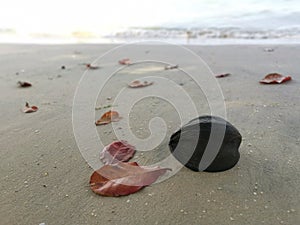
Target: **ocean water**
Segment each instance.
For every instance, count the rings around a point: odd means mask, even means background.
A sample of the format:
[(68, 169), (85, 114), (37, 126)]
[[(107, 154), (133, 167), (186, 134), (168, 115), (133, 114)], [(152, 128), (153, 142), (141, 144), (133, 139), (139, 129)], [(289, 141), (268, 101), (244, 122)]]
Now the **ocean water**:
[(187, 1), (179, 0), (169, 0), (161, 1), (157, 0), (147, 1), (130, 0), (126, 1), (116, 0), (106, 1), (88, 0), (71, 4), (69, 1), (49, 0), (44, 1), (30, 0), (22, 2), (13, 0), (3, 3), (0, 9), (0, 42), (21, 43), (122, 43), (145, 40), (157, 40), (178, 43), (205, 44), (258, 43), (300, 43), (300, 0), (229, 0), (225, 1), (217, 0), (191, 0)]

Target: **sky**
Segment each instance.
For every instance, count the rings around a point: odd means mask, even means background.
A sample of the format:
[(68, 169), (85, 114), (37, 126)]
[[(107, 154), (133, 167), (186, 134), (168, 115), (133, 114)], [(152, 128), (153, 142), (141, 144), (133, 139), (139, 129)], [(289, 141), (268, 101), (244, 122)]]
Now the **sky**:
[(116, 29), (125, 28), (130, 26), (143, 27), (169, 25), (187, 22), (195, 20), (203, 20), (211, 18), (223, 18), (235, 16), (238, 17), (242, 14), (247, 14), (268, 11), (283, 13), (287, 12), (300, 11), (300, 0), (226, 0), (153, 0), (149, 1), (137, 0), (110, 0), (106, 1), (96, 0), (75, 1), (59, 0), (28, 0), (24, 1), (20, 0), (9, 0), (7, 1), (2, 1), (0, 9), (0, 28), (11, 28), (15, 29), (19, 32), (60, 33), (69, 33), (73, 31), (90, 31), (107, 32)]

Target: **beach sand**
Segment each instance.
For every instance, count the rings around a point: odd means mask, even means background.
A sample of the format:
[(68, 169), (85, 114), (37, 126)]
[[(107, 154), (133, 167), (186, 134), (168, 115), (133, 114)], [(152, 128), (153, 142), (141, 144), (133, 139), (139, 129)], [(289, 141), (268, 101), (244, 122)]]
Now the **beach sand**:
[[(183, 167), (177, 174), (162, 182), (145, 188), (137, 193), (119, 198), (98, 196), (89, 189), (89, 178), (93, 171), (81, 154), (75, 140), (72, 123), (72, 107), (74, 95), (80, 79), (85, 71), (84, 63), (91, 63), (100, 55), (113, 48), (116, 45), (10, 45), (0, 44), (0, 78), (1, 110), (0, 147), (1, 167), (0, 223), (4, 225), (21, 224), (71, 225), (80, 224), (252, 224), (281, 224), (294, 225), (300, 222), (299, 212), (300, 208), (299, 189), (300, 161), (299, 144), (300, 122), (299, 117), (300, 105), (299, 60), (300, 46), (290, 45), (264, 46), (249, 45), (225, 46), (186, 46), (204, 59), (215, 74), (230, 73), (232, 75), (217, 80), (223, 92), (227, 113), (227, 119), (238, 128), (244, 138), (240, 147), (241, 159), (233, 169), (218, 173), (193, 172)], [(140, 124), (147, 127), (143, 121), (154, 116), (159, 116), (173, 120), (161, 147), (152, 153), (137, 153), (137, 161), (147, 164), (154, 162), (156, 157), (160, 159), (168, 154), (167, 142), (170, 134), (179, 128), (177, 115), (168, 104), (158, 102), (153, 105), (149, 99), (144, 103), (138, 104), (134, 109), (135, 120), (132, 124), (133, 133), (140, 137), (148, 137), (149, 129), (139, 129)], [(124, 71), (123, 76), (118, 76), (104, 93), (97, 101), (97, 105), (111, 104), (113, 100), (107, 100), (128, 82), (144, 74), (141, 68), (141, 73), (130, 76)], [(180, 77), (177, 73), (174, 77), (175, 82), (188, 89), (201, 113), (210, 113), (205, 100), (188, 79)], [(292, 81), (279, 85), (263, 85), (257, 82), (270, 72), (277, 72), (292, 76)], [(114, 140), (114, 136), (110, 133), (111, 125), (96, 128), (105, 145)], [(21, 111), (26, 101), (40, 108), (36, 113), (26, 114)], [(18, 88), (16, 82), (22, 80), (33, 82), (33, 86), (29, 88)], [(179, 65), (187, 63), (185, 58), (175, 55), (180, 60)], [(96, 110), (96, 117), (100, 117), (105, 110)], [(156, 104), (160, 105), (156, 110), (148, 110)], [(274, 48), (273, 52), (264, 51), (265, 48)], [(168, 78), (172, 78), (173, 71), (168, 71)], [(147, 71), (155, 76), (157, 71)], [(162, 51), (165, 46), (156, 46)], [(113, 63), (117, 64), (118, 57)], [(62, 70), (63, 65), (67, 68)]]

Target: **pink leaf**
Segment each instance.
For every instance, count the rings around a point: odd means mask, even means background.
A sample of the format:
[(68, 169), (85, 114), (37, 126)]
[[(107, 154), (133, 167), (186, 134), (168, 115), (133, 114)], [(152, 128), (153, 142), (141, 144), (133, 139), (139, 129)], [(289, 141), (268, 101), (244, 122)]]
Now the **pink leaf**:
[(130, 59), (128, 58), (124, 58), (126, 59), (119, 60), (119, 64), (124, 65), (130, 65), (131, 63)]
[(266, 74), (265, 78), (260, 81), (260, 83), (269, 84), (278, 84), (288, 81), (292, 79), (291, 76), (284, 76), (280, 74), (276, 73), (271, 73), (267, 75)]
[(104, 147), (103, 151), (100, 154), (100, 159), (106, 164), (111, 164), (116, 163), (120, 161), (122, 162), (126, 162), (128, 161), (134, 156), (135, 152), (135, 147), (131, 145), (124, 141), (116, 141)]
[(37, 106), (29, 106), (29, 104), (27, 101), (25, 107), (23, 110), (24, 113), (30, 113), (35, 112), (39, 109), (38, 108)]
[(145, 87), (153, 84), (153, 82), (143, 81), (143, 82), (138, 80), (134, 80), (136, 81), (133, 81), (129, 84), (128, 85), (129, 87), (134, 88)]
[(90, 186), (93, 192), (100, 195), (107, 196), (121, 196), (128, 195), (134, 193), (138, 191), (144, 187), (150, 185), (156, 181), (160, 176), (166, 173), (170, 169), (166, 168), (152, 167), (154, 168), (146, 167), (141, 167), (135, 162), (127, 163), (120, 162), (115, 164), (106, 165), (97, 170), (92, 173), (90, 180)]

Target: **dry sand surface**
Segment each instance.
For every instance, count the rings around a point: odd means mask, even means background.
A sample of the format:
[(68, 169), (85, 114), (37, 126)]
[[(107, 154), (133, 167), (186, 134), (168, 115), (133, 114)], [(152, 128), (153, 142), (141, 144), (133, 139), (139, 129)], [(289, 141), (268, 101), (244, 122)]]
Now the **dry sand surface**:
[[(295, 225), (300, 223), (299, 175), (300, 123), (299, 117), (300, 107), (300, 75), (299, 64), (300, 46), (289, 45), (267, 46), (187, 46), (205, 60), (215, 74), (231, 72), (231, 76), (217, 80), (223, 92), (227, 113), (227, 120), (236, 126), (244, 137), (240, 148), (241, 158), (237, 166), (228, 171), (217, 173), (193, 172), (183, 167), (177, 174), (162, 182), (145, 188), (137, 193), (123, 197), (102, 197), (93, 193), (89, 188), (89, 178), (93, 170), (82, 156), (74, 137), (72, 122), (72, 107), (74, 95), (80, 79), (85, 71), (84, 63), (90, 63), (100, 55), (113, 48), (113, 45), (7, 45), (1, 44), (0, 49), (0, 102), (1, 114), (0, 123), (1, 191), (0, 200), (1, 204), (0, 225), (38, 225), (43, 223), (47, 225), (106, 224), (248, 224), (278, 224)], [(161, 144), (151, 152), (138, 152), (133, 160), (145, 165), (152, 164), (168, 155), (168, 138), (180, 125), (178, 115), (170, 103), (152, 97), (137, 103), (132, 109), (130, 122), (132, 131), (137, 137), (146, 138), (149, 134), (148, 123), (151, 118), (159, 116), (166, 121), (167, 133)], [(127, 83), (144, 75), (164, 76), (187, 90), (195, 103), (200, 115), (210, 113), (205, 97), (188, 77), (184, 76), (177, 70), (164, 71), (157, 68), (155, 63), (144, 65), (137, 65), (133, 71), (126, 67), (111, 80), (97, 99), (96, 106), (112, 104), (116, 95)], [(280, 85), (262, 85), (257, 82), (270, 72), (277, 72), (292, 76), (293, 80)], [(96, 127), (102, 141), (106, 145), (115, 139), (111, 125)], [(26, 114), (21, 111), (26, 101), (40, 107), (36, 113)], [(149, 51), (139, 52), (138, 46), (135, 50), (137, 58), (156, 50), (164, 54), (165, 46), (149, 47)], [(96, 76), (104, 71), (107, 66), (117, 65), (118, 57), (109, 65), (98, 65), (104, 67), (89, 73)], [(16, 82), (22, 80), (33, 82), (33, 86), (29, 88), (18, 88)], [(189, 63), (188, 59), (178, 55), (173, 55), (173, 61), (178, 61), (179, 66)], [(135, 91), (151, 90), (156, 91), (155, 84)], [(99, 118), (106, 109), (96, 110), (95, 120)], [(114, 107), (117, 111), (123, 105), (119, 105)], [(264, 51), (272, 47), (274, 51)], [(98, 153), (102, 149), (93, 149)], [(67, 69), (60, 69), (63, 64)]]

